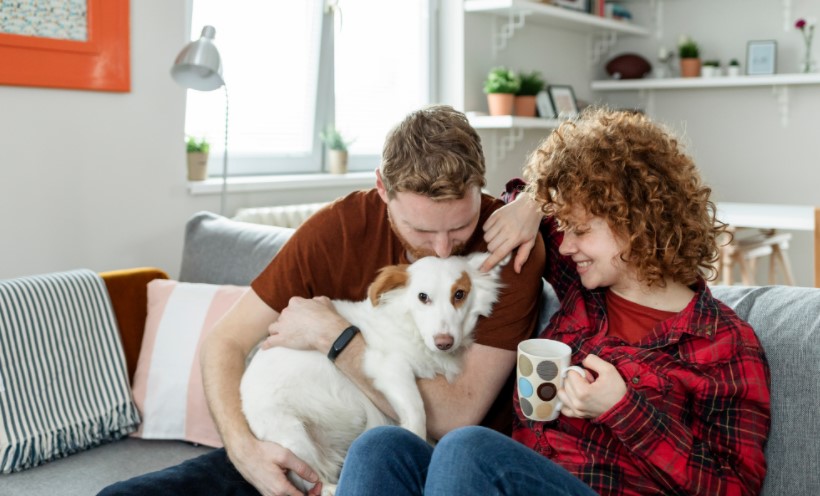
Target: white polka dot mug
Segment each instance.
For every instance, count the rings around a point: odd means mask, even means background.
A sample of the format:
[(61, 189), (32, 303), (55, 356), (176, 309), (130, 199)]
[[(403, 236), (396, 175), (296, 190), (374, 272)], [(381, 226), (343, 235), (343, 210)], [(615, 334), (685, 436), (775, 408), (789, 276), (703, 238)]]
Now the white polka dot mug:
[(517, 392), (522, 412), (527, 418), (538, 421), (551, 421), (557, 418), (563, 405), (557, 397), (557, 390), (562, 387), (564, 378), (571, 369), (585, 377), (586, 371), (580, 366), (570, 366), (571, 348), (567, 345), (559, 341), (544, 339), (529, 339), (519, 343), (518, 347), (517, 370)]

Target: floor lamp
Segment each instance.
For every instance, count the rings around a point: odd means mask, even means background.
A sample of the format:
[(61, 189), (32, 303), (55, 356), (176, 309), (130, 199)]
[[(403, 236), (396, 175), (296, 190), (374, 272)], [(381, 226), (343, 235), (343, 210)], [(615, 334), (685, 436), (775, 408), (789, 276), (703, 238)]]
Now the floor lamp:
[(200, 38), (187, 44), (177, 56), (171, 69), (171, 75), (176, 82), (185, 88), (203, 91), (211, 91), (223, 87), (225, 91), (225, 126), (220, 214), (225, 215), (227, 179), (228, 143), (228, 91), (227, 86), (222, 76), (222, 67), (219, 53), (213, 42), (215, 31), (214, 27), (206, 25), (202, 30)]

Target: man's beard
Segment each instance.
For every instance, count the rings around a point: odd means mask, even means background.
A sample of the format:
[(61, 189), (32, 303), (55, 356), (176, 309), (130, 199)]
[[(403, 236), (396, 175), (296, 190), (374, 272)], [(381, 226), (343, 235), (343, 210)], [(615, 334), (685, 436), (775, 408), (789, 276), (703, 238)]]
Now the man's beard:
[[(438, 256), (434, 250), (430, 249), (413, 247), (399, 232), (394, 223), (388, 208), (388, 218), (392, 230), (399, 240), (406, 251), (411, 262), (430, 256)], [(464, 254), (465, 250), (465, 242), (456, 242), (448, 256), (456, 256)]]

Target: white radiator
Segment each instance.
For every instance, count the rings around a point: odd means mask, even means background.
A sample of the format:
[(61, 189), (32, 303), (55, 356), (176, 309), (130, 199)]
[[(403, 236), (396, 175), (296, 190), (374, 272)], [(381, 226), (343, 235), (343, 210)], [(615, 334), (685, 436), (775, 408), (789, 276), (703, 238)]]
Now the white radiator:
[(315, 212), (328, 203), (318, 203), (300, 204), (249, 208), (239, 209), (233, 219), (239, 221), (260, 224), (294, 228), (298, 227), (306, 219)]

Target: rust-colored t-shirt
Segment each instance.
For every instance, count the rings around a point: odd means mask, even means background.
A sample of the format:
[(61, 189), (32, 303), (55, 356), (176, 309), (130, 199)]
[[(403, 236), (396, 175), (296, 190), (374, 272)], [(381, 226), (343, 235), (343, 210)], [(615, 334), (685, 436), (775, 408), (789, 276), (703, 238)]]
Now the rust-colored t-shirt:
[[(292, 296), (310, 297), (319, 296), (357, 301), (366, 298), (368, 288), (381, 267), (408, 262), (405, 250), (389, 223), (386, 205), (373, 189), (349, 194), (312, 215), (293, 235), (267, 267), (251, 284), (256, 294), (274, 310), (281, 312)], [(516, 275), (510, 262), (502, 271), (503, 289), (490, 317), (480, 319), (476, 331), (476, 343), (515, 351), (518, 342), (531, 336), (537, 321), (538, 307), (545, 256), (544, 244), (539, 239), (521, 273)], [(483, 423), (503, 432), (510, 432), (512, 409), (510, 399), (512, 390), (505, 388)], [(478, 228), (466, 244), (467, 253), (487, 250), (481, 227), (493, 211), (503, 205), (501, 201), (483, 194)]]

